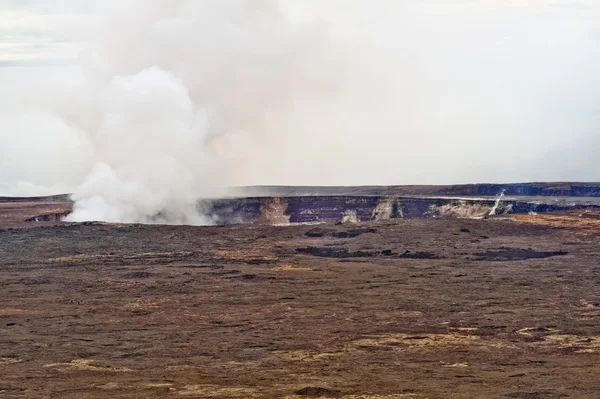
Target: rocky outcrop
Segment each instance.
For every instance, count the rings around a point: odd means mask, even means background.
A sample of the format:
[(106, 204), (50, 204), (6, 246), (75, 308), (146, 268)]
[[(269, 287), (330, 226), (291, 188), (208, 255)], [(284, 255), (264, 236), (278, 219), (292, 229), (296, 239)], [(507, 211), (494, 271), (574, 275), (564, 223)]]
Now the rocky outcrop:
[(66, 211), (66, 212), (44, 214), (35, 216), (24, 220), (26, 222), (61, 222), (65, 217), (69, 215), (70, 211)]

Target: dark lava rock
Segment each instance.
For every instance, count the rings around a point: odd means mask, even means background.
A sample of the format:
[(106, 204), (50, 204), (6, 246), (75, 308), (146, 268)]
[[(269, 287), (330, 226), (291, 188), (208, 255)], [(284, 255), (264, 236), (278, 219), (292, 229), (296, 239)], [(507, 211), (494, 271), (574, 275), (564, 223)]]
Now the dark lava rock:
[(465, 233), (470, 233), (470, 230), (467, 228), (462, 228), (461, 227), (460, 232)]
[(433, 253), (427, 252), (414, 252), (406, 251), (398, 257), (401, 257), (399, 258), (412, 259), (439, 259), (441, 258), (437, 255)]
[(354, 237), (360, 234), (360, 233), (355, 235), (351, 235), (351, 233), (346, 231), (342, 231), (338, 232), (334, 232), (331, 236), (335, 238), (349, 238)]
[(547, 258), (557, 256), (563, 256), (569, 253), (565, 251), (536, 251), (531, 249), (509, 248), (502, 248), (497, 250), (488, 250), (483, 253), (478, 253), (476, 260), (481, 261), (509, 261), (516, 260), (539, 259)]
[(257, 282), (264, 281), (274, 280), (277, 278), (270, 276), (259, 276), (255, 274), (241, 274), (243, 275), (228, 277), (230, 279), (237, 279), (247, 281), (253, 281)]
[(441, 259), (438, 255), (428, 252), (413, 252), (407, 251), (400, 255), (396, 254), (391, 250), (375, 251), (362, 251), (350, 252), (345, 248), (317, 247), (308, 247), (304, 248), (297, 248), (296, 251), (302, 254), (306, 254), (318, 257), (333, 258), (343, 259), (352, 258), (368, 258), (380, 256), (392, 257), (408, 259)]
[(356, 229), (352, 229), (347, 231), (343, 231), (335, 232), (332, 235), (333, 237), (338, 238), (353, 238), (366, 233), (374, 233), (378, 231), (375, 229), (364, 229), (358, 228)]
[(314, 228), (305, 233), (306, 236), (314, 238), (324, 237), (343, 238), (353, 238), (366, 233), (374, 233), (378, 230), (371, 228), (357, 228), (344, 231), (337, 231), (332, 229)]
[(265, 259), (251, 259), (246, 261), (246, 263), (250, 265), (254, 265), (271, 264), (275, 262), (273, 260)]
[(353, 253), (350, 253), (350, 256), (353, 257), (357, 257), (361, 258), (366, 257), (372, 257), (380, 255), (380, 252), (361, 251), (360, 250)]
[(305, 248), (298, 248), (295, 250), (299, 253), (306, 254), (318, 257), (333, 258), (350, 258), (371, 257), (376, 255), (377, 253), (363, 251), (359, 251), (351, 253), (345, 248), (338, 248), (316, 247), (307, 247)]
[(305, 233), (306, 236), (313, 238), (317, 238), (326, 236), (332, 233), (334, 231), (333, 230), (318, 228), (314, 228)]
[(297, 248), (296, 250), (298, 253), (312, 255), (312, 256), (332, 258), (346, 258), (351, 257), (349, 251), (345, 248), (333, 248), (311, 247), (307, 247), (305, 248)]
[(508, 394), (504, 395), (505, 397), (517, 399), (549, 399), (567, 397), (567, 395), (559, 393), (544, 391), (539, 392), (537, 391), (533, 391), (531, 392), (515, 392)]
[(534, 327), (536, 328), (531, 328), (527, 330), (528, 332), (533, 333), (547, 333), (551, 332), (551, 330), (547, 328), (543, 327)]
[(307, 397), (339, 397), (341, 394), (341, 392), (337, 390), (333, 390), (325, 388), (319, 387), (305, 387), (295, 392), (295, 395)]
[(242, 272), (238, 270), (216, 270), (218, 271), (213, 271), (208, 274), (213, 275), (219, 276), (220, 275), (224, 276), (240, 274)]
[(149, 278), (151, 275), (151, 273), (147, 272), (131, 272), (133, 273), (129, 273), (123, 276), (123, 278), (130, 279), (138, 279)]

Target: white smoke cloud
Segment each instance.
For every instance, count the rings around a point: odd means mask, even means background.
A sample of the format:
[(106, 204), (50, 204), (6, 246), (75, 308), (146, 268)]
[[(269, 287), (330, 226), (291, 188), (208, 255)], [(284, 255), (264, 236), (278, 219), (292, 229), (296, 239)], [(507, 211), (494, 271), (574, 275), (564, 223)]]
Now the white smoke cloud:
[(68, 220), (100, 220), (114, 222), (143, 222), (160, 221), (197, 224), (203, 222), (194, 206), (202, 191), (198, 183), (211, 182), (204, 176), (213, 174), (214, 166), (204, 148), (204, 142), (208, 133), (206, 115), (195, 108), (186, 89), (178, 79), (166, 72), (156, 68), (150, 68), (130, 77), (114, 77), (107, 87), (96, 88), (97, 103), (91, 104), (93, 110), (99, 114), (97, 125), (90, 129), (98, 161), (73, 196), (75, 207)]
[(254, 148), (269, 147), (264, 159), (272, 166), (268, 153), (286, 140), (285, 114), (293, 112), (296, 106), (326, 97), (337, 89), (340, 70), (332, 69), (336, 60), (330, 56), (326, 32), (318, 25), (289, 22), (275, 1), (250, 1), (229, 0), (216, 2), (176, 1), (127, 1), (107, 11), (107, 24), (101, 31), (107, 33), (94, 43), (83, 56), (86, 79), (85, 85), (72, 94), (85, 99), (74, 108), (72, 103), (59, 113), (89, 137), (95, 150), (96, 165), (74, 193), (75, 207), (69, 221), (98, 220), (117, 222), (160, 222), (197, 224), (207, 222), (197, 214), (196, 205), (198, 198), (211, 196), (221, 187), (237, 183), (235, 171), (258, 155)]
[[(600, 6), (592, 1), (502, 1), (314, 0), (114, 1), (94, 2), (90, 28), (72, 39), (91, 38), (80, 58), (79, 72), (30, 84), (0, 75), (2, 111), (0, 122), (0, 183), (13, 193), (47, 185), (74, 190), (77, 203), (73, 220), (154, 221), (201, 223), (192, 206), (197, 197), (217, 195), (220, 186), (259, 184), (437, 184), (547, 180), (598, 180), (596, 160), (600, 83), (595, 77), (599, 66)], [(44, 3), (44, 13), (54, 3), (40, 0), (28, 4)]]

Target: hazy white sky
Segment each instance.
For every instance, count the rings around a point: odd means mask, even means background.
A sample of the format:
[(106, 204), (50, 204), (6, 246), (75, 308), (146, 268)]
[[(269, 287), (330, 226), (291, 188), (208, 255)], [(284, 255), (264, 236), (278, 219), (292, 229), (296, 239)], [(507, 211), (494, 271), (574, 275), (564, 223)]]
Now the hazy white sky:
[[(395, 19), (409, 10), (424, 14), (451, 18), (456, 20), (479, 18), (482, 24), (488, 24), (488, 19), (508, 23), (502, 27), (507, 30), (499, 34), (498, 40), (508, 40), (514, 31), (533, 19), (535, 23), (549, 28), (554, 26), (562, 37), (558, 43), (554, 37), (529, 37), (529, 39), (545, 40), (547, 45), (567, 44), (574, 38), (590, 35), (600, 35), (600, 29), (597, 24), (600, 11), (600, 4), (594, 0), (405, 0), (348, 1), (344, 0), (280, 0), (293, 18), (310, 18), (316, 15), (329, 16), (328, 20), (346, 33), (360, 35), (356, 21), (366, 25), (378, 24), (383, 20)], [(80, 49), (85, 40), (82, 36), (93, 25), (98, 22), (98, 9), (104, 8), (100, 1), (76, 0), (0, 0), (0, 65), (62, 64), (76, 61)], [(461, 28), (468, 30), (472, 26), (466, 25)], [(544, 36), (546, 32), (538, 32)]]
[[(283, 0), (279, 1), (292, 22), (319, 20), (328, 31), (328, 37), (349, 67), (341, 70), (348, 78), (336, 113), (348, 112), (346, 117), (315, 116), (318, 126), (303, 118), (305, 133), (291, 135), (271, 149), (262, 145), (248, 158), (245, 140), (227, 150), (243, 164), (232, 181), (241, 184), (384, 184), (551, 180), (600, 180), (600, 161), (595, 160), (600, 143), (600, 2), (593, 0)], [(96, 160), (94, 147), (56, 111), (68, 101), (59, 95), (82, 80), (81, 61), (103, 25), (101, 17), (115, 7), (126, 7), (132, 1), (42, 0), (0, 0), (0, 193), (25, 194), (71, 190), (78, 185)], [(128, 41), (144, 21), (134, 9), (124, 18), (136, 28), (120, 30)], [(128, 74), (136, 64), (120, 64)], [(183, 4), (186, 0), (175, 0), (167, 4)]]

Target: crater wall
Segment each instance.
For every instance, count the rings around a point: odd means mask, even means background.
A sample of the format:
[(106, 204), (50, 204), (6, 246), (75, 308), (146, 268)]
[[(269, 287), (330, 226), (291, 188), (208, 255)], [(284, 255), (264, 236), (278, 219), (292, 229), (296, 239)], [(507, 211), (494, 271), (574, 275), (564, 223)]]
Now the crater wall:
[[(367, 221), (405, 218), (484, 218), (489, 216), (498, 199), (490, 198), (417, 197), (379, 196), (356, 196), (338, 195), (314, 196), (262, 197), (234, 198), (202, 201), (201, 211), (213, 215), (218, 224), (284, 224), (356, 221)], [(503, 215), (534, 212), (538, 213), (562, 210), (600, 207), (600, 200), (579, 200), (557, 199), (550, 201), (543, 201), (532, 199), (511, 199), (500, 199), (495, 215)]]

